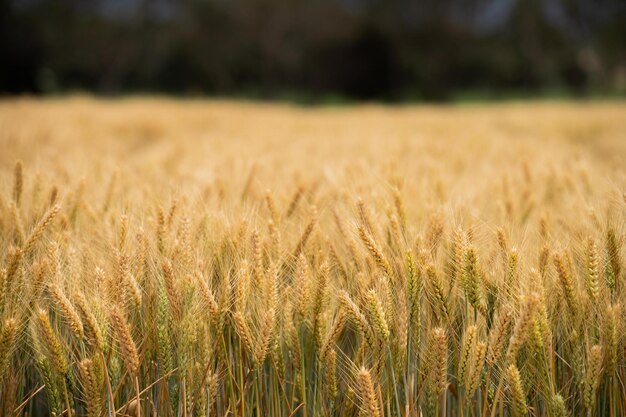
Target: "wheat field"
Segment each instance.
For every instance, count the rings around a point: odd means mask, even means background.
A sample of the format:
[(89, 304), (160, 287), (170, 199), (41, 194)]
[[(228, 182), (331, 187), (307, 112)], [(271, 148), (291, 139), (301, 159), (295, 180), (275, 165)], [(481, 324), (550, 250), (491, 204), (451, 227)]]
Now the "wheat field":
[(539, 102), (460, 106), (362, 106), (330, 108), (301, 108), (278, 104), (138, 98), (110, 100), (77, 97), (45, 100), (25, 99), (0, 101), (0, 416), (335, 416), (339, 417), (444, 416), (626, 416), (626, 249), (626, 103)]

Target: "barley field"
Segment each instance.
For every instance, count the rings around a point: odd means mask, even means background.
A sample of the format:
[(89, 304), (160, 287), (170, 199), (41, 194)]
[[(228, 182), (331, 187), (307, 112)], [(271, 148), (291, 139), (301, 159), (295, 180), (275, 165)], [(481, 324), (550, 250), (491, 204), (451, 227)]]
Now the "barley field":
[(626, 416), (626, 196), (626, 104), (621, 102), (539, 102), (460, 106), (375, 106), (304, 108), (275, 104), (146, 98), (108, 100), (78, 97), (46, 100), (26, 99), (0, 101), (0, 416), (234, 416), (238, 417), (579, 416)]

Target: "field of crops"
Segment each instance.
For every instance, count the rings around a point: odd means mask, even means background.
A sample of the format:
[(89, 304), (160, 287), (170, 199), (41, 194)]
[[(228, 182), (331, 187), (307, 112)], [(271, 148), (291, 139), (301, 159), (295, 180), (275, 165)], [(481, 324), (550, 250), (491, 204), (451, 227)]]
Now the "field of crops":
[(144, 99), (95, 100), (81, 97), (49, 100), (27, 99), (0, 101), (0, 416), (239, 416), (270, 417), (515, 416), (626, 416), (626, 103), (535, 102), (463, 106), (373, 106), (302, 108), (272, 104)]

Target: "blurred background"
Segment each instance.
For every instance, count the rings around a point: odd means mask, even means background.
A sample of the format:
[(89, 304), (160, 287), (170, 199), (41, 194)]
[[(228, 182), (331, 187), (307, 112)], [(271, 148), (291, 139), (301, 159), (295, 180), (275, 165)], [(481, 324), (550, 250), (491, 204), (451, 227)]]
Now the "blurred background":
[(333, 100), (432, 101), (531, 96), (624, 96), (626, 89), (626, 0), (175, 0), (0, 0), (0, 94), (55, 94), (80, 91), (109, 95), (144, 93), (283, 99), (308, 102)]

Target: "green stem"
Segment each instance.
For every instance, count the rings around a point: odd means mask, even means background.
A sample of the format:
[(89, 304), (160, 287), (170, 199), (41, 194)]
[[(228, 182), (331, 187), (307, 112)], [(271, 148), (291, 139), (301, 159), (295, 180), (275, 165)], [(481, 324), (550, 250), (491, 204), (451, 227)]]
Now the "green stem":
[(397, 414), (399, 417), (402, 415), (399, 401), (399, 397), (397, 387), (395, 374), (393, 361), (389, 344), (387, 346), (388, 357), (389, 359), (389, 366), (391, 371), (392, 379), (394, 390), (394, 395)]

